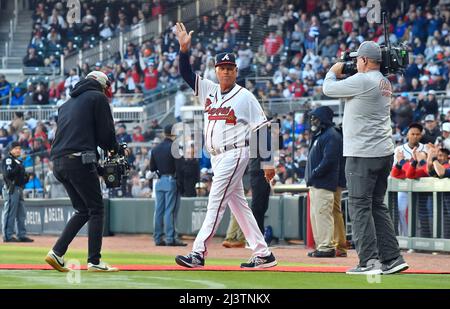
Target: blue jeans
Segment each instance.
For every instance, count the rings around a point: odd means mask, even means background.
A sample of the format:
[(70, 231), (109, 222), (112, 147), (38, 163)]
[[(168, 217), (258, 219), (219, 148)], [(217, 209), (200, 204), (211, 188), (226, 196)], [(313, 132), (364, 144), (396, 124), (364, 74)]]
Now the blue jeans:
[(3, 238), (7, 240), (11, 239), (14, 234), (15, 230), (15, 225), (17, 221), (17, 238), (24, 238), (26, 235), (25, 221), (26, 219), (26, 212), (24, 206), (23, 189), (15, 185), (13, 192), (10, 194), (8, 189), (4, 187), (3, 190), (4, 204), (4, 208), (2, 212), (2, 228)]
[(176, 180), (171, 176), (162, 175), (155, 185), (156, 197), (156, 201), (154, 217), (154, 240), (156, 244), (160, 243), (162, 240), (163, 231), (164, 231), (166, 243), (173, 243), (175, 240), (175, 222), (176, 206), (178, 197), (176, 184)]

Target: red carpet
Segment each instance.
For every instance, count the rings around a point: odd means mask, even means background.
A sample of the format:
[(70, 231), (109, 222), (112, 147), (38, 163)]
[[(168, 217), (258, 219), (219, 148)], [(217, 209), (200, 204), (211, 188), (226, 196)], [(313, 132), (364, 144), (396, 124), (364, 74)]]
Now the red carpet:
[[(320, 273), (345, 273), (348, 267), (337, 266), (333, 267), (329, 266), (322, 266), (318, 267), (308, 266), (278, 266), (268, 269), (243, 270), (238, 266), (217, 266), (219, 265), (206, 266), (201, 269), (192, 269), (186, 268), (176, 265), (114, 265), (122, 271), (196, 271), (200, 270), (207, 271), (260, 271), (283, 272), (297, 272)], [(44, 264), (38, 265), (32, 264), (0, 264), (0, 270), (52, 270), (51, 266)], [(435, 271), (425, 270), (409, 269), (403, 273), (414, 274), (450, 274), (450, 271)], [(83, 265), (80, 269), (85, 270), (87, 266)]]

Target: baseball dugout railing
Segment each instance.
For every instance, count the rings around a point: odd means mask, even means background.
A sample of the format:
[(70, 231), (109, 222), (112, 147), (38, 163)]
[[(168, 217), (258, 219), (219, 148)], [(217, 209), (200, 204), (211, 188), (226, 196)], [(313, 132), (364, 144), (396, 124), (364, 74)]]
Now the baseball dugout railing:
[[(408, 249), (428, 251), (450, 251), (450, 179), (423, 178), (416, 180), (399, 180), (390, 178), (389, 180), (387, 193), (385, 197), (385, 203), (388, 205), (399, 244), (401, 249)], [(398, 207), (398, 192), (406, 192), (408, 201), (405, 215), (408, 229), (407, 235), (399, 236), (399, 216), (402, 215)], [(352, 230), (351, 221), (348, 210), (348, 192), (343, 190), (342, 199), (342, 207), (346, 229), (347, 239), (351, 240)], [(305, 194), (308, 190), (305, 185), (295, 184), (293, 185), (280, 185), (274, 187), (275, 193)], [(307, 207), (305, 207), (306, 213), (304, 217), (305, 221), (301, 223), (305, 231), (305, 238), (307, 246), (312, 246), (307, 242), (313, 240), (308, 234), (313, 232), (307, 229), (309, 218)]]

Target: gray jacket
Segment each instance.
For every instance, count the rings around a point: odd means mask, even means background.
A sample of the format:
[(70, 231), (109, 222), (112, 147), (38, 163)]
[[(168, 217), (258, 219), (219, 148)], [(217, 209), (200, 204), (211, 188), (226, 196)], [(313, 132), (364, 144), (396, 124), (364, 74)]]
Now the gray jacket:
[(323, 90), (324, 94), (330, 97), (341, 98), (345, 98), (345, 104), (343, 122), (343, 155), (346, 157), (382, 157), (392, 155), (394, 152), (390, 115), (390, 104), (392, 92), (392, 87), (388, 79), (383, 76), (379, 71), (373, 70), (365, 73), (358, 73), (343, 80), (337, 81), (335, 74), (331, 71), (327, 73), (323, 86)]

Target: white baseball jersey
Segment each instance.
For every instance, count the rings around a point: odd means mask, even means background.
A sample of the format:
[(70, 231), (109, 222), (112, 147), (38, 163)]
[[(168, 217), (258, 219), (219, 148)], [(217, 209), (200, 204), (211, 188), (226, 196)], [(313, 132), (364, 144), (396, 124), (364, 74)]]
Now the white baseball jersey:
[(225, 147), (234, 145), (237, 147), (243, 147), (249, 142), (251, 130), (256, 131), (268, 123), (267, 119), (259, 103), (253, 94), (246, 89), (236, 84), (229, 92), (221, 95), (220, 85), (196, 75), (195, 91), (194, 94), (199, 97), (200, 102), (204, 105), (204, 118), (205, 124), (204, 128), (205, 144), (207, 151), (214, 154), (215, 151), (219, 151)]
[[(248, 141), (250, 137), (251, 130), (255, 131), (267, 124), (267, 119), (259, 103), (251, 92), (236, 84), (228, 93), (221, 94), (220, 86), (212, 81), (204, 79), (197, 75), (194, 94), (198, 96), (204, 107), (204, 114), (205, 126), (204, 131), (206, 148), (212, 155), (211, 162), (214, 175), (208, 201), (207, 214), (194, 242), (192, 251), (205, 257), (208, 250), (208, 244), (215, 233), (228, 204), (243, 232), (248, 243), (253, 252), (253, 256), (268, 256), (270, 252), (245, 197), (242, 179), (249, 160), (249, 152)], [(229, 145), (231, 150), (225, 150)]]
[[(396, 147), (394, 153), (394, 165), (397, 164), (396, 154), (400, 151), (402, 151), (406, 160), (411, 160), (412, 158), (413, 149), (410, 148), (407, 142), (404, 144)], [(419, 143), (417, 147), (418, 152), (428, 152), (426, 145)]]

